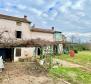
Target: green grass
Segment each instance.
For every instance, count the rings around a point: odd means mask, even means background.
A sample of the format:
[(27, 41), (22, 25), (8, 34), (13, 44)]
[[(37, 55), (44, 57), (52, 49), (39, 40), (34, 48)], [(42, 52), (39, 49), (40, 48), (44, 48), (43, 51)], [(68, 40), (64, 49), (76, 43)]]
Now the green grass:
[(91, 68), (91, 52), (89, 51), (84, 51), (80, 52), (77, 52), (79, 53), (74, 56), (76, 57), (70, 57), (69, 55), (63, 54), (60, 58), (60, 59), (70, 61), (76, 63), (77, 63), (84, 66), (88, 68)]
[(70, 68), (60, 67), (58, 68), (53, 68), (49, 70), (49, 75), (50, 73), (53, 77), (62, 78), (67, 81), (71, 83), (72, 84), (91, 84), (91, 73), (83, 71), (79, 68)]
[[(53, 70), (53, 68), (49, 70), (49, 73), (54, 77), (58, 78), (62, 78), (67, 81), (71, 83), (72, 84), (91, 84), (91, 72), (84, 70), (80, 68), (76, 68), (64, 67), (60, 67), (58, 68), (54, 68)], [(56, 56), (56, 58), (63, 60), (69, 61), (75, 63), (82, 65), (85, 67), (89, 68), (90, 70), (91, 68), (91, 52), (89, 51), (81, 51), (83, 52), (79, 52), (74, 56), (76, 57), (71, 57), (68, 55), (64, 54), (60, 56)]]

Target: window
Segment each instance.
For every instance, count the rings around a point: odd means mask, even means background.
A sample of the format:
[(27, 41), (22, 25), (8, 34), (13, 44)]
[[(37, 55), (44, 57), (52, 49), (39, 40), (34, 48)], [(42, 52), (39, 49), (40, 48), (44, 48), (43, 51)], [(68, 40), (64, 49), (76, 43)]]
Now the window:
[(21, 38), (22, 32), (20, 31), (16, 31), (16, 38)]
[(21, 22), (19, 20), (18, 22), (17, 20), (16, 25), (21, 26)]
[(20, 57), (21, 55), (21, 48), (17, 48), (16, 51), (16, 57)]

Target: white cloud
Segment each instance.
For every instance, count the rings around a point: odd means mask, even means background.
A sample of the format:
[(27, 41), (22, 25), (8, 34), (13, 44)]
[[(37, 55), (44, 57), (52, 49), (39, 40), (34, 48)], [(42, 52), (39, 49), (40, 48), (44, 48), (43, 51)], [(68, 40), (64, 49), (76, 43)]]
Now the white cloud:
[(78, 37), (89, 37), (87, 38), (91, 37), (91, 32), (85, 33), (73, 32), (64, 32), (63, 34), (67, 37), (75, 36)]
[(42, 16), (47, 18), (48, 16), (48, 14), (44, 13), (42, 13)]
[(79, 0), (71, 7), (74, 9), (83, 10), (84, 8), (84, 6), (85, 0)]
[(24, 5), (20, 4), (16, 6), (21, 10), (25, 10), (27, 7)]
[(58, 13), (55, 9), (53, 12), (52, 10), (52, 12), (49, 16), (51, 21), (52, 20), (53, 20), (57, 17)]
[(86, 33), (74, 32), (64, 32), (63, 34), (66, 36), (67, 40), (67, 41), (71, 41), (72, 40), (71, 37), (73, 36), (74, 37), (74, 41), (77, 42), (79, 41), (79, 38), (81, 42), (89, 42), (91, 37), (91, 32)]
[(8, 6), (12, 6), (12, 3), (7, 2), (6, 5)]
[(68, 8), (72, 6), (72, 2), (68, 0), (69, 1), (65, 2), (66, 3), (62, 5), (59, 9), (61, 12), (66, 13), (67, 13), (68, 9)]
[(45, 11), (48, 11), (50, 7), (51, 8), (54, 8), (56, 4), (56, 2), (55, 1), (51, 1), (45, 8)]
[(91, 37), (91, 32), (89, 33), (81, 33), (78, 35), (86, 37)]
[(9, 12), (14, 11), (9, 7), (5, 7), (3, 10), (7, 12)]
[(39, 10), (35, 8), (30, 7), (32, 8), (29, 8), (29, 11), (34, 13), (39, 16), (42, 14), (42, 11)]
[(45, 1), (43, 0), (35, 0), (35, 1), (37, 5), (41, 5), (45, 3)]
[(55, 18), (57, 16), (58, 12), (56, 11), (53, 12), (55, 13), (51, 16)]
[(81, 11), (80, 11), (76, 13), (76, 15), (81, 16), (85, 16), (85, 13)]
[(46, 21), (42, 21), (43, 24), (47, 24), (47, 22)]
[(90, 21), (86, 21), (85, 19), (84, 24), (89, 25), (91, 24), (91, 22)]
[(9, 8), (5, 8), (4, 10), (8, 12), (10, 11)]

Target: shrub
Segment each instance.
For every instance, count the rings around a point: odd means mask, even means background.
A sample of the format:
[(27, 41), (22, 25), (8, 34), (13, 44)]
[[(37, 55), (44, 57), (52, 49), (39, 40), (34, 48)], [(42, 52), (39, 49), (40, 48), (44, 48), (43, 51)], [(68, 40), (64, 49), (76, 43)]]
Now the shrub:
[(78, 51), (76, 50), (73, 51), (76, 53), (78, 53)]

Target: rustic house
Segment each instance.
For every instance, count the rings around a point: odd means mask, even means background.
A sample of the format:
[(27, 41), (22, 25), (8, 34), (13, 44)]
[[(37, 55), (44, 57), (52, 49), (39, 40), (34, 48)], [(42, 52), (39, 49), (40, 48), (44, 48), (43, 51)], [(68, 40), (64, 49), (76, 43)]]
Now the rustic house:
[(51, 28), (53, 29), (44, 29), (32, 27), (30, 26), (31, 22), (27, 20), (27, 16), (24, 16), (24, 18), (22, 18), (11, 16), (4, 15), (0, 14), (0, 55), (4, 57), (2, 58), (6, 61), (16, 61), (20, 58), (26, 57), (43, 55), (48, 54), (61, 54), (63, 47), (62, 49), (63, 44), (61, 43), (63, 43), (62, 34), (61, 32), (57, 31), (54, 30), (54, 27)]

